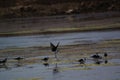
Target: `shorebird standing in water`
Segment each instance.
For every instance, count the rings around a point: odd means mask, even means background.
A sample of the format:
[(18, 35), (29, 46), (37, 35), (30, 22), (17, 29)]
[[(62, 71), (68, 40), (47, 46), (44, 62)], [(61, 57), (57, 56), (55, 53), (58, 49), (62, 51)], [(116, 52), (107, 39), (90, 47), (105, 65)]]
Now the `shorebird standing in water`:
[(104, 57), (107, 57), (109, 55), (106, 53), (104, 53)]
[(48, 65), (49, 67), (48, 59), (49, 61), (49, 57), (44, 57), (44, 58), (40, 60), (44, 61), (43, 65), (47, 67)]
[(7, 61), (7, 58), (6, 58), (2, 60), (1, 59), (0, 64), (5, 65)]
[(13, 59), (17, 60), (19, 61), (23, 59), (25, 59), (21, 57), (17, 57)]
[(57, 55), (58, 51), (59, 50), (57, 50), (60, 42), (58, 42), (56, 46), (52, 43), (50, 41), (51, 51), (54, 52), (56, 60), (57, 59), (58, 59)]
[(40, 60), (47, 62), (49, 59), (49, 57), (44, 57), (44, 58)]
[(98, 54), (97, 52), (95, 55), (91, 56), (92, 58), (97, 59), (101, 59), (103, 58), (99, 55)]
[(18, 61), (18, 63), (16, 64), (18, 68), (20, 66), (23, 64), (21, 62), (19, 62), (25, 58), (20, 57), (17, 57), (13, 59)]
[(81, 64), (85, 64), (86, 58), (82, 59), (80, 59), (77, 61)]
[(108, 63), (107, 56), (109, 55), (106, 53), (104, 53), (104, 60), (105, 58), (104, 63), (107, 64)]
[(20, 57), (16, 57), (16, 58), (13, 59), (18, 61), (18, 63), (21, 63), (19, 62), (25, 58)]

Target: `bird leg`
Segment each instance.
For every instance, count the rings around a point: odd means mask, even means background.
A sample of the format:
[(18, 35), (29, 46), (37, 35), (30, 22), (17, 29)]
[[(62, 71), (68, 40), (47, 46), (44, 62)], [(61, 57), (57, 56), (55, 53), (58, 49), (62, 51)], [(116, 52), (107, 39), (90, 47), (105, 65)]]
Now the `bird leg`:
[(56, 60), (59, 60), (57, 54), (58, 51), (55, 51), (55, 56)]
[(57, 60), (57, 51), (55, 51), (55, 57)]

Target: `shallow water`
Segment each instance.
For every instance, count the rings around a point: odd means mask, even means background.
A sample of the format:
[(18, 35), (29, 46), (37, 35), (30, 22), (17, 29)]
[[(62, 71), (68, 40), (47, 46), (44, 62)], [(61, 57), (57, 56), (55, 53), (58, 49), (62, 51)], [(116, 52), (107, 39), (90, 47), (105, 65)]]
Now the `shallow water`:
[(51, 42), (58, 43), (56, 42), (61, 42), (60, 45), (65, 45), (76, 44), (80, 43), (78, 44), (83, 44), (94, 43), (98, 42), (102, 40), (120, 39), (120, 31), (107, 31), (103, 32), (89, 32), (73, 33), (57, 34), (51, 34), (41, 35), (25, 36), (8, 37), (0, 37), (0, 49), (15, 47), (25, 47), (40, 46), (49, 46), (50, 41)]
[[(0, 80), (119, 80), (120, 78), (119, 73), (120, 75), (120, 70), (119, 72), (120, 66), (119, 68), (120, 63), (120, 59), (112, 59), (111, 61), (110, 59), (108, 64), (104, 64), (104, 63), (98, 65), (96, 64), (90, 63), (86, 63), (86, 67), (85, 65), (82, 66), (78, 64), (71, 64), (73, 63), (65, 64), (60, 63), (62, 64), (60, 64), (58, 63), (57, 62), (55, 63), (53, 64), (49, 63), (51, 64), (47, 67), (46, 67), (40, 63), (36, 63), (25, 65), (19, 67), (15, 67), (11, 66), (11, 68), (12, 69), (4, 69), (0, 68)], [(52, 70), (54, 69), (57, 68), (58, 70), (59, 71), (55, 72)], [(8, 65), (9, 66), (10, 68), (10, 65)], [(57, 65), (56, 67), (56, 63)]]

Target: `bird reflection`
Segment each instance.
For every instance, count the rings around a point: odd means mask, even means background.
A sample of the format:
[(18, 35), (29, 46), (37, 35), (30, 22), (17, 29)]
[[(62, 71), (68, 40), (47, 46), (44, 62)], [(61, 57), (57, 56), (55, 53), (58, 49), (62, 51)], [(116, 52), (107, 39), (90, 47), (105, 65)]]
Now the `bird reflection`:
[(101, 64), (103, 62), (101, 61), (97, 60), (99, 61), (95, 61), (95, 64)]
[(9, 69), (7, 65), (6, 64), (2, 64), (1, 66), (0, 64), (0, 68), (3, 68), (7, 70), (8, 69)]
[(46, 62), (42, 64), (46, 67), (49, 67), (49, 63)]
[(23, 64), (22, 65), (21, 60), (25, 59), (21, 57), (17, 57), (13, 59), (18, 61), (17, 62), (15, 66), (17, 67), (21, 67)]
[(20, 64), (22, 63), (18, 63), (17, 62), (16, 67), (20, 67), (24, 65)]
[(94, 60), (95, 64), (99, 64), (103, 63), (107, 64), (108, 62), (107, 58), (106, 60), (102, 60), (102, 61), (98, 59), (96, 59)]
[(6, 58), (2, 60), (0, 60), (0, 65), (5, 65), (7, 61), (7, 58)]
[(99, 59), (93, 59), (94, 63), (97, 64), (101, 64), (103, 61)]
[(96, 59), (102, 59), (102, 57), (97, 53), (93, 55), (92, 54), (91, 58)]
[(59, 73), (59, 69), (57, 64), (56, 62), (54, 69), (53, 67), (53, 72), (54, 74)]
[(104, 63), (107, 64), (108, 62), (108, 60), (105, 60)]

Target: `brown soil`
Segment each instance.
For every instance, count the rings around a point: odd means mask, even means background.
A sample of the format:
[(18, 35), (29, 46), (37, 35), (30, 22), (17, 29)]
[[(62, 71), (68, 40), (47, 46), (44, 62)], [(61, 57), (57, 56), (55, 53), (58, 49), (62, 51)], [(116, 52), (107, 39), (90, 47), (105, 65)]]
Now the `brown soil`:
[[(84, 18), (78, 18), (73, 15), (67, 15), (63, 17), (65, 18), (61, 18), (55, 19), (58, 17), (53, 17), (45, 18), (47, 17), (36, 18), (32, 18), (16, 19), (12, 19), (4, 20), (0, 22), (0, 36), (12, 36), (25, 35), (42, 34), (57, 33), (74, 32), (90, 31), (94, 31), (109, 30), (120, 30), (120, 17), (118, 13), (113, 13), (107, 12), (109, 13), (92, 13), (83, 15)], [(103, 16), (99, 17), (97, 17), (101, 14)], [(109, 17), (108, 15), (109, 14)]]

